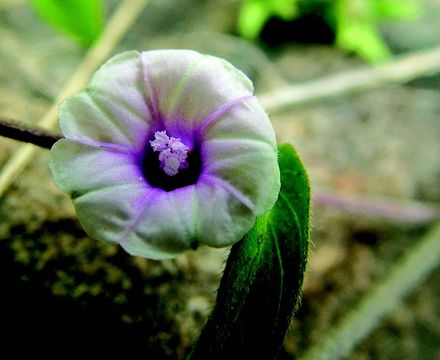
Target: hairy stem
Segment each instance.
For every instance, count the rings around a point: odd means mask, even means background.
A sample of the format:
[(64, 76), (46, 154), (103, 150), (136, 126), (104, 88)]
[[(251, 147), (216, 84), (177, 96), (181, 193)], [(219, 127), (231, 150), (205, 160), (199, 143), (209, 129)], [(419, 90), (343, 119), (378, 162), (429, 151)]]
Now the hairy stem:
[(55, 142), (62, 138), (62, 136), (53, 133), (45, 129), (39, 127), (27, 125), (14, 120), (10, 120), (0, 119), (0, 136), (2, 136), (16, 140), (29, 143), (45, 148), (50, 149)]

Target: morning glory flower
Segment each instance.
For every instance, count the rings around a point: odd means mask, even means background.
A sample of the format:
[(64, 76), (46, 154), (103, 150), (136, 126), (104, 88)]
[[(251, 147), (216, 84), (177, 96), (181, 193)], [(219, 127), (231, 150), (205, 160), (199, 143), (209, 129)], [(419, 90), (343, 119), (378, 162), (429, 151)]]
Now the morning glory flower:
[(160, 50), (140, 53), (133, 51), (117, 55), (104, 64), (95, 74), (86, 90), (67, 98), (60, 107), (60, 125), (65, 137), (52, 146), (50, 166), (54, 179), (59, 188), (69, 193), (73, 200), (80, 222), (87, 233), (94, 238), (119, 244), (130, 254), (156, 259), (172, 258), (183, 251), (203, 244), (215, 247), (227, 246), (240, 240), (252, 227), (257, 216), (269, 210), (277, 200), (280, 184), (275, 135), (267, 115), (253, 94), (253, 85), (244, 74), (222, 59), (187, 50)]

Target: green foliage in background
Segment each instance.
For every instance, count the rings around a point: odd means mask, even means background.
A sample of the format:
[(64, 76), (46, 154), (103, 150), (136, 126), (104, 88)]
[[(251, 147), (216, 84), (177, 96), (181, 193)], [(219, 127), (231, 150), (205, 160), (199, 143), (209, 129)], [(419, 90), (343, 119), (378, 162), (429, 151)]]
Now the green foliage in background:
[(91, 45), (101, 33), (104, 23), (104, 5), (102, 0), (31, 0), (31, 5), (37, 14), (46, 22), (59, 31), (71, 37), (86, 47)]
[(336, 43), (339, 47), (348, 51), (352, 51), (368, 61), (375, 62), (387, 59), (390, 54), (388, 48), (381, 37), (378, 27), (381, 21), (386, 20), (400, 19), (411, 20), (420, 15), (420, 8), (418, 0), (243, 0), (238, 21), (238, 31), (243, 37), (253, 40), (257, 38), (265, 23), (270, 17), (278, 17), (288, 21), (309, 13), (315, 13), (332, 26), (336, 34)]
[(298, 6), (298, 0), (242, 0), (243, 3), (241, 7), (238, 24), (239, 33), (244, 37), (250, 39), (255, 39), (257, 38), (265, 23), (271, 17), (275, 16), (285, 20), (289, 20), (293, 19), (299, 15)]

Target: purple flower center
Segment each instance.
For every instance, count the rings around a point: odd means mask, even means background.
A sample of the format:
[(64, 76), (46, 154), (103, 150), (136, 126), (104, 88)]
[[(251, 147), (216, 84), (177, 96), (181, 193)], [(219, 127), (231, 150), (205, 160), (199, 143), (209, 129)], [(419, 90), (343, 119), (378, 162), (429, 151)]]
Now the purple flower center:
[(201, 163), (200, 152), (198, 148), (191, 150), (178, 138), (168, 136), (167, 132), (164, 130), (155, 132), (153, 140), (149, 141), (149, 145), (146, 149), (146, 154), (143, 165), (144, 174), (146, 179), (151, 186), (160, 188), (169, 191), (196, 183), (201, 171)]

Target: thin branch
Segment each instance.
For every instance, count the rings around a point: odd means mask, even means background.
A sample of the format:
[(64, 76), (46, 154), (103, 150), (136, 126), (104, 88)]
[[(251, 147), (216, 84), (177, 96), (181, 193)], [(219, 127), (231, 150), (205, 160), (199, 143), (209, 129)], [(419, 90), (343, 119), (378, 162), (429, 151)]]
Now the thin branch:
[(383, 279), (369, 292), (365, 296), (355, 308), (351, 311), (317, 344), (309, 349), (300, 359), (305, 360), (333, 360), (349, 358), (352, 352), (381, 322), (387, 316), (397, 309), (403, 300), (407, 296), (425, 281), (430, 273), (440, 264), (440, 223), (437, 223), (429, 234), (407, 250), (406, 254)]
[(347, 193), (326, 189), (319, 188), (315, 192), (313, 198), (315, 204), (324, 207), (329, 207), (354, 214), (371, 216), (409, 225), (423, 225), (438, 220), (440, 216), (440, 210), (439, 206), (413, 201), (392, 199), (390, 198)]
[(50, 149), (56, 141), (60, 140), (63, 137), (53, 133), (45, 129), (39, 127), (31, 126), (21, 123), (17, 121), (0, 119), (0, 136), (7, 137), (16, 140), (29, 143), (45, 148)]
[[(144, 8), (147, 4), (149, 0), (125, 0), (118, 7), (112, 17), (108, 22), (101, 36), (87, 54), (75, 72), (67, 83), (62, 89), (50, 108), (39, 124), (42, 128), (53, 129), (57, 126), (57, 119), (58, 105), (63, 99), (85, 87), (89, 79), (98, 66), (102, 64), (136, 20)], [(36, 148), (29, 144), (26, 144), (19, 147), (14, 154), (4, 166), (0, 175), (0, 198), (12, 183), (24, 169), (29, 164), (36, 152)]]
[(260, 95), (259, 98), (265, 109), (270, 113), (278, 112), (289, 107), (301, 105), (320, 100), (372, 89), (388, 84), (397, 83), (404, 83), (419, 77), (433, 75), (440, 72), (440, 46), (433, 49), (416, 52), (412, 54), (404, 56), (396, 60), (374, 67), (369, 67), (353, 70), (300, 84), (286, 86), (279, 89)]

